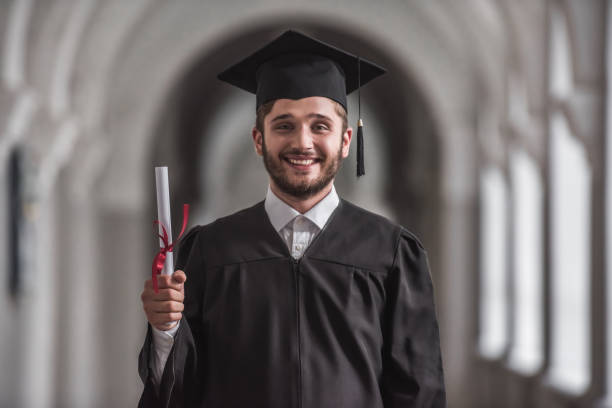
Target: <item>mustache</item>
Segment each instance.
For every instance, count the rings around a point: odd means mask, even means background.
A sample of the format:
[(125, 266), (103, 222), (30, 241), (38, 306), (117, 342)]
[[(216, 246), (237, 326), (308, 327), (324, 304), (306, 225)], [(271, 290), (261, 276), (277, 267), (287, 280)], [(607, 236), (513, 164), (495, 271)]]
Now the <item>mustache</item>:
[(325, 155), (316, 154), (315, 152), (310, 150), (291, 149), (281, 153), (281, 156), (294, 156), (305, 158), (314, 158), (325, 157)]

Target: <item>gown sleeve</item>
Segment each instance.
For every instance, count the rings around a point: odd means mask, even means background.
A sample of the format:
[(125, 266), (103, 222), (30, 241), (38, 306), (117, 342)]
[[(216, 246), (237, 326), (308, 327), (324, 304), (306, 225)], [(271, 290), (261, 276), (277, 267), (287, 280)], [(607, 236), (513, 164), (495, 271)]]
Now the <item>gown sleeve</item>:
[(144, 388), (138, 406), (142, 408), (159, 407), (167, 408), (174, 407), (197, 406), (199, 401), (200, 379), (199, 371), (201, 366), (198, 362), (197, 345), (200, 339), (201, 328), (198, 317), (200, 313), (199, 307), (201, 294), (201, 272), (202, 263), (197, 243), (200, 227), (194, 227), (179, 241), (175, 270), (181, 269), (185, 271), (187, 278), (185, 285), (185, 307), (178, 331), (175, 335), (173, 346), (163, 371), (162, 377), (159, 385), (155, 385), (152, 378), (152, 371), (149, 367), (153, 343), (151, 326), (149, 324), (143, 347), (139, 355), (139, 374), (144, 384)]
[(426, 252), (414, 236), (402, 228), (393, 265), (387, 277), (386, 288), (387, 292), (384, 321), (383, 366), (381, 389), (385, 408), (408, 407), (446, 407), (446, 398), (440, 349), (439, 332), (435, 311), (433, 290)]

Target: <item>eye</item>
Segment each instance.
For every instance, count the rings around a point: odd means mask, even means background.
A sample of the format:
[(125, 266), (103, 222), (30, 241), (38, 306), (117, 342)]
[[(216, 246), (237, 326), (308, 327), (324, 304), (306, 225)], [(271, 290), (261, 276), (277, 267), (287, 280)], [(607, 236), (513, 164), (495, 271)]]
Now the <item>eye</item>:
[(283, 131), (285, 130), (289, 130), (293, 128), (293, 126), (289, 123), (280, 123), (274, 127), (277, 130)]
[(330, 129), (328, 125), (324, 123), (317, 123), (313, 126), (314, 130), (321, 131), (326, 131)]

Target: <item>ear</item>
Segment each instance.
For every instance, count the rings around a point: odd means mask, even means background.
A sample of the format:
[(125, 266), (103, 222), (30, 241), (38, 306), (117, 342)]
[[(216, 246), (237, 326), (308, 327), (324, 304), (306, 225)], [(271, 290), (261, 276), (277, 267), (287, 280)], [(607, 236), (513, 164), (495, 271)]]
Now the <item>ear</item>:
[(252, 136), (256, 153), (261, 156), (263, 155), (263, 134), (254, 126), (252, 129)]
[(342, 137), (342, 157), (344, 158), (348, 157), (349, 153), (349, 151), (350, 143), (352, 139), (353, 129), (349, 126)]

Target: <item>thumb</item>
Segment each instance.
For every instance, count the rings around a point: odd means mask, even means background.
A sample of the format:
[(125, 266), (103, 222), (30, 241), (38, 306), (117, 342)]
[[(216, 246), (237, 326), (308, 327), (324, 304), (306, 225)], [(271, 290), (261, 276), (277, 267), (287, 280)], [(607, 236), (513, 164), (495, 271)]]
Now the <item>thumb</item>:
[(181, 284), (185, 282), (187, 278), (186, 279), (186, 275), (183, 270), (178, 270), (174, 272), (172, 276), (172, 280), (177, 283)]

